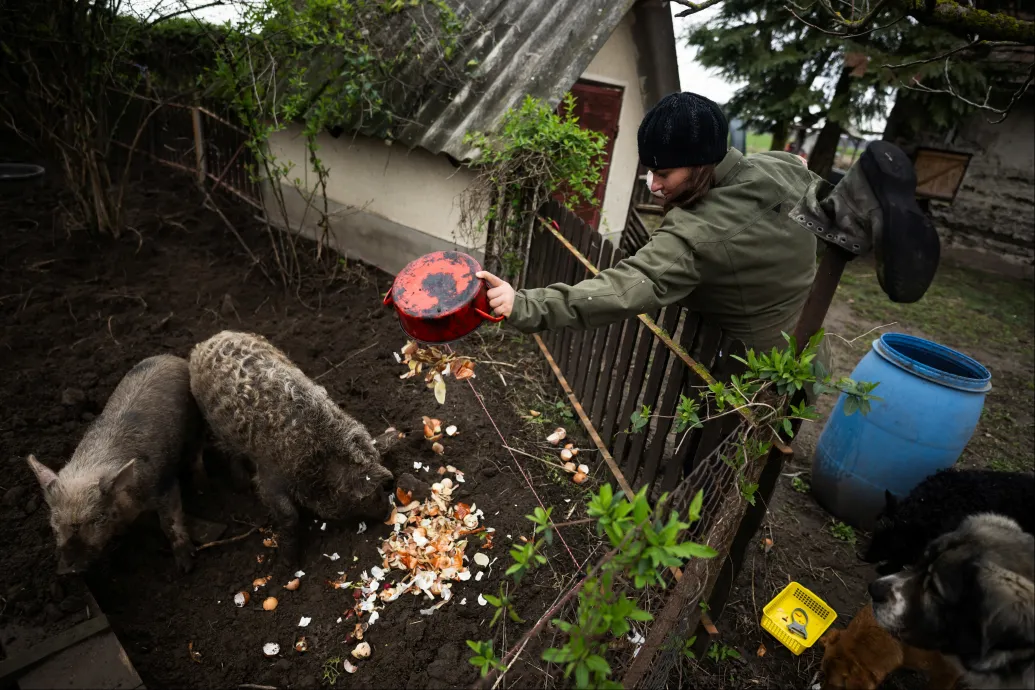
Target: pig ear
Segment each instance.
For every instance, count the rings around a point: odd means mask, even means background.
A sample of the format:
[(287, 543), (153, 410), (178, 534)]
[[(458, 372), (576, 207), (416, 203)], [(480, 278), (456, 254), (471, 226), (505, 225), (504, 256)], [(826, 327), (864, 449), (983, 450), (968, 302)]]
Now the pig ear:
[(134, 478), (134, 470), (136, 459), (131, 459), (116, 472), (108, 475), (101, 479), (98, 485), (102, 493), (107, 494), (121, 489)]
[(29, 465), (39, 482), (45, 493), (49, 492), (58, 478), (55, 472), (38, 461), (33, 455), (29, 455), (27, 459)]

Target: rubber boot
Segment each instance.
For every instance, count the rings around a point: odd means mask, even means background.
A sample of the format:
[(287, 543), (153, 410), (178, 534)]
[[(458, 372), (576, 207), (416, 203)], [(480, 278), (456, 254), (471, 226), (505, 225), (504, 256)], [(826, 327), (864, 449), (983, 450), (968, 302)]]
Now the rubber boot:
[(877, 141), (869, 144), (858, 161), (835, 187), (825, 180), (815, 180), (790, 214), (793, 219), (826, 242), (836, 245), (857, 256), (873, 251), (878, 279), (882, 289), (893, 302), (915, 303), (924, 295), (932, 282), (940, 259), (940, 241), (934, 226), (917, 204), (915, 197), (916, 179), (914, 168), (903, 151), (889, 142)]

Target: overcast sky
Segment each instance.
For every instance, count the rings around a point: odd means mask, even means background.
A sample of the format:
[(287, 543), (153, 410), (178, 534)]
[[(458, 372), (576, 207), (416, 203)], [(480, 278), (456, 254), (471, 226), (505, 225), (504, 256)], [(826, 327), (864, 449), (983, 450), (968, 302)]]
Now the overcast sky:
[(728, 82), (713, 70), (706, 69), (696, 62), (697, 49), (688, 47), (681, 38), (690, 26), (705, 22), (717, 15), (720, 8), (718, 6), (710, 8), (691, 17), (677, 18), (676, 14), (686, 8), (670, 2), (677, 45), (677, 55), (681, 86), (684, 91), (692, 91), (719, 103), (725, 103), (742, 84)]

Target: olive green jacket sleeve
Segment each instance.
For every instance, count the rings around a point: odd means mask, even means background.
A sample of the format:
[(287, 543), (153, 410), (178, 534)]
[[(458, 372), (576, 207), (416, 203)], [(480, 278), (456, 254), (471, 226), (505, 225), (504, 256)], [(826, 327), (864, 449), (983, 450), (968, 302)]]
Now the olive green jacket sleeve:
[(694, 250), (689, 238), (667, 219), (651, 237), (650, 241), (634, 255), (588, 279), (571, 286), (559, 283), (545, 287), (518, 291), (508, 322), (520, 331), (529, 333), (565, 327), (592, 328), (656, 310), (686, 297), (699, 284), (700, 276), (695, 265)]

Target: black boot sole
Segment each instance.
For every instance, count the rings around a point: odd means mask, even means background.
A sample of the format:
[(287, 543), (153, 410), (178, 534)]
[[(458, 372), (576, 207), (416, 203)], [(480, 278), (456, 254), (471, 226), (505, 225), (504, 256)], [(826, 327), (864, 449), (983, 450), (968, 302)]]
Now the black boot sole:
[(940, 259), (940, 239), (933, 224), (920, 208), (915, 197), (917, 181), (913, 165), (903, 151), (895, 145), (882, 141), (869, 143), (860, 158), (859, 164), (882, 209), (882, 229), (880, 238), (875, 238), (874, 249), (878, 280), (883, 290), (893, 302), (912, 303), (922, 298), (933, 281)]

